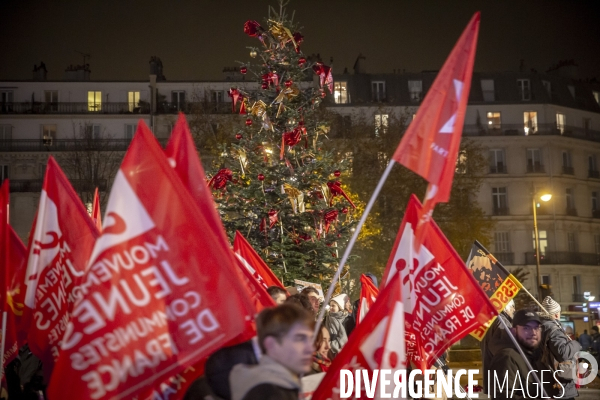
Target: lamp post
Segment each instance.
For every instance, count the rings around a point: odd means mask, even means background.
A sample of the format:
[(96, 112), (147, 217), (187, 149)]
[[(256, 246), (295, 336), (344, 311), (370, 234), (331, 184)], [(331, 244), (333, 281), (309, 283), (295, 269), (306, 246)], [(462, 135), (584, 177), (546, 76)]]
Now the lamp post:
[[(541, 283), (540, 263), (539, 240), (539, 236), (537, 224), (537, 211), (536, 213), (537, 204), (536, 199), (538, 195), (534, 193), (532, 200), (533, 211), (534, 227), (535, 252), (536, 262), (537, 284), (538, 297), (540, 301), (542, 301), (541, 294), (541, 289), (542, 281)], [(553, 198), (551, 194), (545, 193), (547, 194), (540, 195), (539, 197), (542, 201), (546, 202)]]

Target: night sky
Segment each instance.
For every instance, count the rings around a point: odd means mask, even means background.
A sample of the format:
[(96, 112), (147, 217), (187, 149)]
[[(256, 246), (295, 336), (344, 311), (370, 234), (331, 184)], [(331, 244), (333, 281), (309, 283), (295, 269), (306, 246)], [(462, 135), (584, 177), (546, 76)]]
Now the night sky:
[[(300, 22), (305, 39), (301, 49), (306, 54), (319, 52), (326, 62), (333, 56), (334, 73), (352, 67), (359, 52), (366, 56), (367, 72), (438, 70), (474, 12), (478, 10), (482, 12), (480, 33), (475, 66), (476, 71), (518, 71), (520, 60), (524, 58), (526, 67), (543, 72), (561, 59), (574, 59), (579, 65), (580, 78), (600, 77), (600, 1), (515, 0), (483, 1), (447, 0), (443, 1), (367, 0), (292, 0), (287, 9), (296, 10), (295, 19)], [(276, 1), (256, 0), (247, 1), (229, 0), (176, 1), (172, 0), (68, 0), (60, 1), (0, 0), (0, 79), (31, 79), (33, 64), (44, 61), (49, 72), (48, 80), (60, 80), (67, 65), (82, 63), (82, 56), (75, 51), (89, 53), (93, 80), (148, 80), (148, 59), (154, 54), (162, 59), (167, 80), (188, 80), (221, 79), (223, 68), (249, 59), (247, 46), (258, 45), (258, 41), (243, 34), (243, 23), (254, 18), (263, 25), (269, 5), (277, 5)]]

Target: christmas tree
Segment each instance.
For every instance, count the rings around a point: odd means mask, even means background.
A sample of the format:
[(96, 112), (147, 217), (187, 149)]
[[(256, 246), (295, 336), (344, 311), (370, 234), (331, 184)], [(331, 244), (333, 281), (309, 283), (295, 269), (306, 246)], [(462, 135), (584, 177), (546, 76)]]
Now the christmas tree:
[(328, 283), (338, 266), (338, 259), (352, 233), (358, 215), (347, 189), (340, 181), (346, 174), (346, 163), (342, 156), (323, 147), (330, 128), (320, 104), (328, 91), (333, 92), (333, 81), (330, 67), (303, 54), (301, 48), (303, 38), (292, 18), (288, 17), (283, 3), (278, 11), (270, 9), (269, 17), (262, 25), (255, 21), (246, 21), (243, 32), (256, 39), (258, 45), (250, 48), (250, 57), (256, 59), (241, 66), (240, 72), (256, 78), (260, 89), (250, 90), (242, 86), (232, 87), (228, 93), (232, 99), (234, 112), (245, 118), (245, 127), (231, 134), (235, 136), (230, 145), (223, 144), (222, 154), (214, 165), (210, 182), (224, 224), (231, 239), (237, 230), (244, 235), (276, 274), (284, 279), (285, 284), (292, 284), (294, 279)]

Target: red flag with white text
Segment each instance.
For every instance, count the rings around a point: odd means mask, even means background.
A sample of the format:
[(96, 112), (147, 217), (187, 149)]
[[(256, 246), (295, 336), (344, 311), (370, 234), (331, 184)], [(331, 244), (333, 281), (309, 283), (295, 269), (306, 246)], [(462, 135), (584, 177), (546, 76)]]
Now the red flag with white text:
[(470, 88), (481, 14), (477, 12), (472, 18), (441, 69), (420, 106), (414, 119), (410, 124), (392, 158), (426, 179), (429, 183), (424, 206), (423, 214), (429, 215), (436, 203), (448, 201), (450, 194), (454, 175)]
[[(361, 398), (378, 398), (373, 395), (379, 393), (378, 380), (375, 376), (374, 370), (392, 370), (392, 375), (387, 377), (390, 386), (386, 386), (385, 391), (390, 394), (394, 388), (393, 378), (394, 371), (406, 369), (406, 362), (404, 338), (404, 307), (402, 302), (401, 287), (398, 276), (390, 282), (395, 283), (385, 287), (362, 322), (358, 324), (339, 354), (333, 359), (332, 363), (320, 384), (312, 396), (312, 400), (335, 400), (340, 398), (340, 369), (349, 369), (354, 376), (358, 370), (361, 375), (363, 392)], [(374, 394), (365, 392), (366, 382), (365, 384), (362, 373), (367, 373), (370, 379), (375, 379), (376, 383), (370, 386)], [(342, 397), (353, 399), (356, 393), (352, 393), (349, 397)]]
[(464, 263), (433, 220), (428, 221), (428, 232), (417, 254), (413, 245), (415, 238), (414, 233), (422, 207), (416, 196), (412, 195), (407, 206), (405, 214), (382, 280), (382, 285), (388, 285), (397, 275), (401, 284), (406, 316), (407, 357), (415, 362), (422, 368), (429, 368), (438, 357), (454, 343), (495, 316), (497, 312)]
[(24, 302), (29, 323), (28, 340), (30, 350), (44, 362), (44, 367), (50, 369), (58, 355), (59, 343), (63, 337), (71, 310), (80, 297), (79, 283), (84, 274), (86, 265), (99, 232), (80, 199), (54, 158), (49, 156), (38, 208), (31, 233), (28, 251), (26, 275), (24, 281), (26, 288)]
[(103, 231), (102, 230), (101, 212), (100, 205), (99, 192), (97, 187), (96, 186), (93, 199), (92, 212), (91, 216), (99, 232)]
[(200, 208), (169, 163), (158, 142), (142, 120), (114, 180), (106, 209), (103, 232), (96, 242), (82, 286), (83, 299), (74, 308), (48, 390), (49, 398), (130, 398), (195, 364), (232, 339), (247, 331), (254, 311), (241, 283), (231, 277), (236, 274), (234, 257), (230, 249), (217, 239), (205, 210)]
[(361, 283), (361, 289), (357, 313), (357, 323), (361, 323), (365, 316), (374, 303), (379, 293), (378, 289), (373, 283), (366, 275), (362, 274), (360, 279)]
[(281, 282), (250, 244), (239, 231), (236, 231), (233, 246), (234, 252), (244, 259), (246, 262), (245, 266), (250, 266), (252, 270), (251, 272), (256, 279), (266, 288), (273, 286), (277, 286), (283, 289), (286, 289)]

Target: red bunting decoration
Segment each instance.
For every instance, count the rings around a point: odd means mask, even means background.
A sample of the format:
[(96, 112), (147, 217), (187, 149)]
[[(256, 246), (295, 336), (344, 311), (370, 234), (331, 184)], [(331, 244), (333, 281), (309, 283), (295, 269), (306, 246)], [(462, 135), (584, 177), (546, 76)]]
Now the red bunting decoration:
[(244, 33), (251, 37), (257, 37), (259, 33), (263, 31), (263, 29), (260, 24), (256, 21), (252, 20), (249, 20), (245, 22), (244, 27)]
[(263, 218), (260, 224), (259, 229), (262, 231), (267, 232), (268, 230), (273, 228), (278, 221), (278, 212), (275, 210), (270, 210), (268, 213), (269, 223), (267, 229), (267, 225), (266, 218)]
[(228, 95), (232, 100), (232, 113), (235, 113), (236, 111), (237, 102), (240, 101), (241, 103), (240, 110), (239, 114), (247, 114), (244, 100), (244, 96), (242, 95), (238, 89), (232, 88), (228, 91)]
[(213, 177), (209, 182), (209, 186), (216, 190), (224, 189), (227, 185), (227, 181), (232, 181), (233, 174), (230, 169), (220, 169)]
[(318, 74), (320, 78), (320, 86), (323, 88), (326, 84), (331, 94), (333, 94), (333, 80), (331, 68), (327, 66), (321, 62), (316, 62), (313, 66), (313, 70), (317, 76)]
[(357, 208), (348, 196), (341, 187), (341, 182), (337, 181), (330, 181), (326, 183), (331, 193), (330, 206), (331, 206), (335, 197), (340, 195), (344, 197), (350, 204), (353, 208)]
[(325, 232), (328, 233), (331, 224), (337, 221), (338, 215), (338, 211), (334, 209), (333, 209), (326, 212), (325, 213), (323, 218), (325, 222)]

